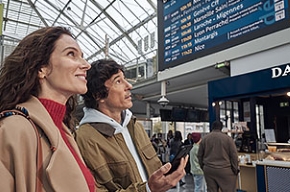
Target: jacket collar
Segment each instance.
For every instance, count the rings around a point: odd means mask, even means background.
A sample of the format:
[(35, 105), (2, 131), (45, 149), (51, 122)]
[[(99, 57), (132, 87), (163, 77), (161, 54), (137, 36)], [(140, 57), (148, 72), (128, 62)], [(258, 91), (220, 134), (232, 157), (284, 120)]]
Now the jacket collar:
[(109, 137), (113, 136), (115, 132), (115, 127), (114, 129), (111, 125), (104, 123), (91, 123), (89, 124), (93, 127), (98, 131), (104, 135), (109, 136)]
[(120, 123), (116, 121), (110, 117), (99, 111), (95, 109), (91, 108), (83, 107), (84, 115), (80, 122), (80, 125), (88, 123), (89, 124), (95, 124), (93, 123), (99, 124), (94, 126), (99, 128), (100, 124), (108, 124), (111, 127), (115, 129), (114, 131), (110, 130), (105, 130), (107, 128), (104, 128), (104, 130), (98, 130), (98, 131), (103, 133), (105, 135), (117, 134), (122, 132), (125, 127), (127, 127), (128, 124), (132, 118), (133, 117), (134, 118), (131, 111), (128, 109), (123, 111), (122, 114), (120, 114), (122, 117), (122, 122)]
[(25, 107), (27, 110), (31, 119), (32, 119), (35, 124), (39, 126), (48, 138), (52, 147), (55, 147), (59, 145), (60, 135), (51, 117), (45, 108), (37, 98), (33, 96), (31, 96), (30, 99), (25, 102), (18, 105), (18, 106)]
[[(91, 123), (88, 123), (98, 131), (104, 135), (111, 137), (112, 136), (115, 134), (116, 129), (109, 124), (105, 123), (100, 123), (95, 122)], [(131, 123), (135, 123), (136, 121), (136, 117), (134, 116), (132, 116), (130, 121)]]

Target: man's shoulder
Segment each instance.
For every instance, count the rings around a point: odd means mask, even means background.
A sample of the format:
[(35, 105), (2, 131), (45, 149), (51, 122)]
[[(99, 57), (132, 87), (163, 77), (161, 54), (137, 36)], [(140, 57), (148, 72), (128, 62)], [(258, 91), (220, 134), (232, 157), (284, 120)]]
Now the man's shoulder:
[(86, 123), (81, 125), (80, 125), (77, 131), (79, 134), (89, 136), (87, 135), (92, 135), (92, 133), (94, 133), (93, 136), (96, 132), (109, 136), (113, 136), (115, 131), (115, 129), (110, 125), (106, 123)]
[(213, 133), (214, 132), (211, 132), (203, 136), (202, 140), (213, 137), (215, 137)]
[(78, 135), (89, 135), (91, 131), (93, 128), (90, 124), (86, 123), (81, 125), (77, 128), (76, 133)]
[(76, 129), (79, 131), (83, 131), (92, 127), (90, 124), (91, 123), (86, 123), (79, 125), (80, 126)]

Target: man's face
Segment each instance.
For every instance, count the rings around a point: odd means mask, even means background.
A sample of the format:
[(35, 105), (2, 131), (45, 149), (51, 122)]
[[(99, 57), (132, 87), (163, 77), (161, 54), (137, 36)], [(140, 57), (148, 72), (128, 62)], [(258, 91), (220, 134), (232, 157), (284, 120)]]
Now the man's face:
[(132, 85), (126, 80), (124, 75), (122, 71), (120, 69), (117, 74), (115, 74), (109, 79), (105, 82), (105, 86), (107, 87), (108, 91), (108, 97), (100, 100), (102, 107), (105, 108), (110, 111), (113, 110), (118, 112), (127, 109), (131, 108), (133, 104), (132, 103), (131, 93), (130, 90), (132, 89)]

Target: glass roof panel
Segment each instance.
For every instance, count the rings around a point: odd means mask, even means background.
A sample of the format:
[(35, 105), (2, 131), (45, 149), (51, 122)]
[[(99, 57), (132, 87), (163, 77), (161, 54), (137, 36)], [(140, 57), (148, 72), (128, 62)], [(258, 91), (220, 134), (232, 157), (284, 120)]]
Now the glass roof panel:
[(85, 58), (90, 62), (96, 59), (108, 57), (113, 59), (122, 64), (130, 64), (136, 62), (136, 60), (145, 60), (156, 55), (157, 45), (157, 33), (156, 2), (151, 0), (80, 0), (76, 1), (68, 0), (3, 0), (4, 6), (4, 14), (3, 29), (4, 45), (14, 45), (25, 36), (38, 28), (45, 26), (64, 26), (69, 27), (78, 41), (84, 53)]

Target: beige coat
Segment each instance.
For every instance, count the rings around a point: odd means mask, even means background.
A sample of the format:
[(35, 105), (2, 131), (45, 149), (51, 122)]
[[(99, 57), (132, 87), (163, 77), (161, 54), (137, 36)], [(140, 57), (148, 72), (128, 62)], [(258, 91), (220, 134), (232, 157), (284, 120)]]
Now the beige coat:
[[(31, 124), (26, 118), (19, 115), (13, 115), (0, 120), (0, 192), (35, 192), (36, 180), (36, 160), (37, 142), (35, 132)], [(28, 101), (19, 105), (25, 107), (28, 111), (31, 118), (39, 128), (39, 132), (42, 136), (41, 139), (43, 154), (43, 191), (50, 192), (54, 191), (59, 192), (85, 192), (89, 191), (86, 181), (76, 161), (68, 148), (64, 142), (57, 127), (55, 125), (49, 114), (37, 98), (32, 97)], [(67, 127), (63, 125), (69, 138), (69, 142), (80, 157), (80, 153), (73, 137)], [(51, 146), (55, 147), (56, 150), (52, 153)]]

